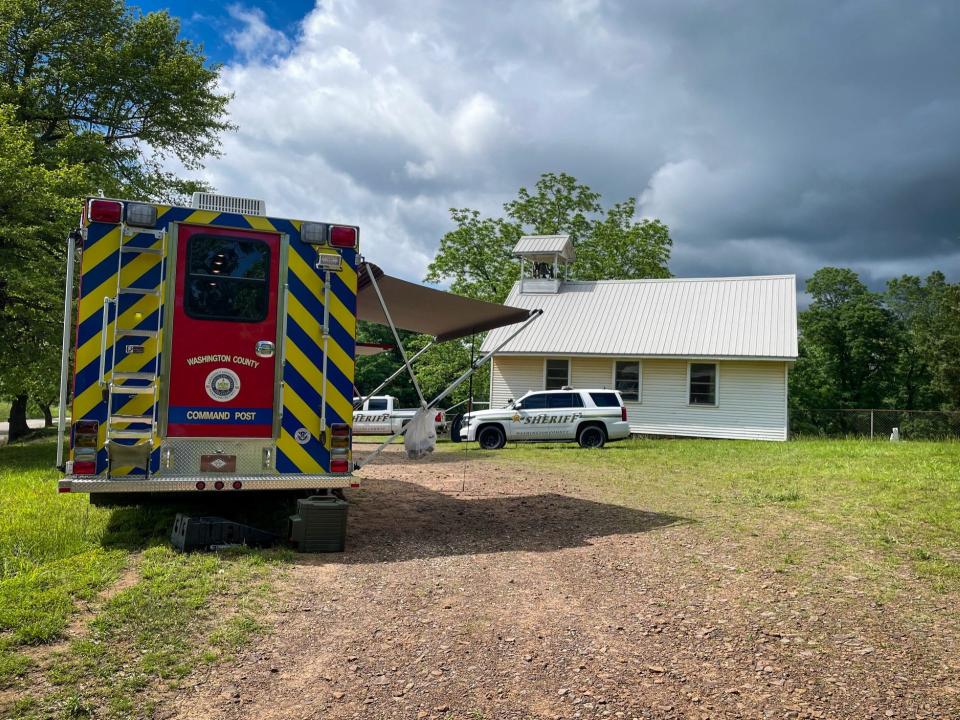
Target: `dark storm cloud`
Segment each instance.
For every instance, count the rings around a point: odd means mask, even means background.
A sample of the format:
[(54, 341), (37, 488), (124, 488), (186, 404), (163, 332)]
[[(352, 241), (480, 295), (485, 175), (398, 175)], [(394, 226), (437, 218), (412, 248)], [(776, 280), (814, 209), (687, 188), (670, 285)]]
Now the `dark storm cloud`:
[[(210, 167), (211, 180), (224, 191), (242, 185), (266, 195), (286, 187), (281, 205), (310, 208), (320, 218), (336, 212), (365, 226), (368, 254), (383, 253), (383, 263), (411, 277), (419, 276), (448, 227), (446, 207), (469, 206), (492, 212), (521, 185), (532, 186), (540, 172), (565, 170), (602, 192), (608, 202), (639, 195), (642, 212), (670, 223), (676, 247), (672, 267), (677, 276), (795, 272), (804, 277), (823, 264), (852, 265), (874, 282), (901, 272), (925, 273), (939, 267), (960, 280), (960, 82), (960, 7), (954, 3), (831, 2), (827, 3), (583, 2), (550, 3), (325, 3), (309, 16), (284, 57), (257, 57), (229, 66), (224, 83), (237, 95), (232, 109), (241, 132), (227, 140), (225, 159)], [(266, 30), (251, 25), (250, 36), (236, 35), (238, 47), (253, 47)]]

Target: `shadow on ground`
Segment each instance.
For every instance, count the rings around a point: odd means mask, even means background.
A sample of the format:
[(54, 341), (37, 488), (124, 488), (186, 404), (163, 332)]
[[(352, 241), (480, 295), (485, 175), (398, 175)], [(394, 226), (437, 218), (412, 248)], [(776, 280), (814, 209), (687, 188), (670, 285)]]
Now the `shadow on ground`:
[[(685, 518), (558, 494), (476, 496), (435, 491), (416, 483), (394, 480), (372, 479), (365, 482), (363, 489), (352, 493), (346, 553), (339, 559), (343, 562), (390, 562), (433, 557), (517, 551), (548, 552), (566, 548), (588, 546), (593, 538), (647, 532), (690, 522)], [(338, 560), (327, 556), (322, 561)]]
[[(151, 546), (169, 544), (175, 516), (179, 513), (200, 517), (207, 516), (218, 516), (277, 534), (281, 539), (286, 537), (288, 517), (295, 512), (297, 498), (285, 493), (250, 493), (211, 495), (202, 498), (178, 499), (159, 497), (144, 505), (116, 507), (112, 510), (102, 542), (103, 547), (138, 550)], [(278, 546), (284, 546), (285, 542), (278, 542)]]
[[(293, 561), (308, 564), (331, 562), (349, 563), (389, 562), (447, 556), (518, 551), (545, 552), (590, 545), (591, 539), (606, 536), (642, 533), (689, 522), (687, 518), (651, 512), (554, 493), (523, 495), (482, 496), (435, 491), (416, 483), (394, 480), (370, 479), (361, 490), (351, 491), (346, 552), (342, 554), (297, 555)], [(197, 516), (216, 515), (283, 535), (288, 517), (294, 511), (296, 499), (288, 496), (250, 494), (223, 497), (217, 503), (180, 503), (114, 508), (103, 541), (104, 546), (134, 550), (168, 542), (174, 517), (178, 511)]]

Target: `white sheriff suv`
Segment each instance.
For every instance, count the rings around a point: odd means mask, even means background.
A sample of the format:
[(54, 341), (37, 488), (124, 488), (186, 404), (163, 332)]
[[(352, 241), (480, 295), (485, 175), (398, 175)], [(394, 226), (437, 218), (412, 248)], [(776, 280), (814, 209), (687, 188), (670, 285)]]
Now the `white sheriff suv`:
[(510, 402), (505, 408), (477, 411), (464, 415), (460, 427), (460, 440), (468, 442), (477, 441), (481, 448), (491, 450), (502, 448), (507, 441), (577, 441), (583, 448), (600, 448), (608, 441), (627, 438), (630, 434), (625, 405), (618, 391), (603, 389), (565, 389), (529, 392), (518, 400)]

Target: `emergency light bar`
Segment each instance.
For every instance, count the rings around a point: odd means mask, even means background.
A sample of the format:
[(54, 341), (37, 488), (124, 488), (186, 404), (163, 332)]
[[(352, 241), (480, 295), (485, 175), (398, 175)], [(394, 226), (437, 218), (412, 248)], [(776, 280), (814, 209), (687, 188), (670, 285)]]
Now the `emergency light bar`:
[(326, 245), (339, 248), (356, 248), (357, 244), (358, 229), (352, 226), (336, 225), (329, 225), (324, 223), (310, 222), (303, 222), (300, 231), (301, 240), (307, 244), (320, 245)]

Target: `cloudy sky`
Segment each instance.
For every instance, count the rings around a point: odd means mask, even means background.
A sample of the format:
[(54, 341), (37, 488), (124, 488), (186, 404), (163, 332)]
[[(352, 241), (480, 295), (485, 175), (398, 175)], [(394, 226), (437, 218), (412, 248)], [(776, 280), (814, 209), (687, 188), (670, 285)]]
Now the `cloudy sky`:
[(801, 280), (823, 264), (853, 266), (876, 288), (889, 276), (940, 269), (960, 279), (960, 2), (816, 2), (657, 2), (586, 0), (499, 2), (328, 0), (316, 4), (268, 0), (262, 3), (144, 2), (145, 10), (166, 7), (183, 18), (185, 36), (203, 42), (211, 59), (224, 63), (223, 88), (236, 94), (230, 110), (240, 130), (223, 138), (223, 157), (209, 164), (205, 175), (220, 191), (264, 198), (270, 213), (360, 224), (365, 255), (394, 272), (419, 280), (449, 222), (448, 207), (466, 205), (494, 215), (521, 185), (532, 186), (543, 171), (566, 171), (602, 193), (607, 202), (637, 195), (642, 215), (667, 222), (675, 243), (671, 270), (680, 277), (796, 272)]

